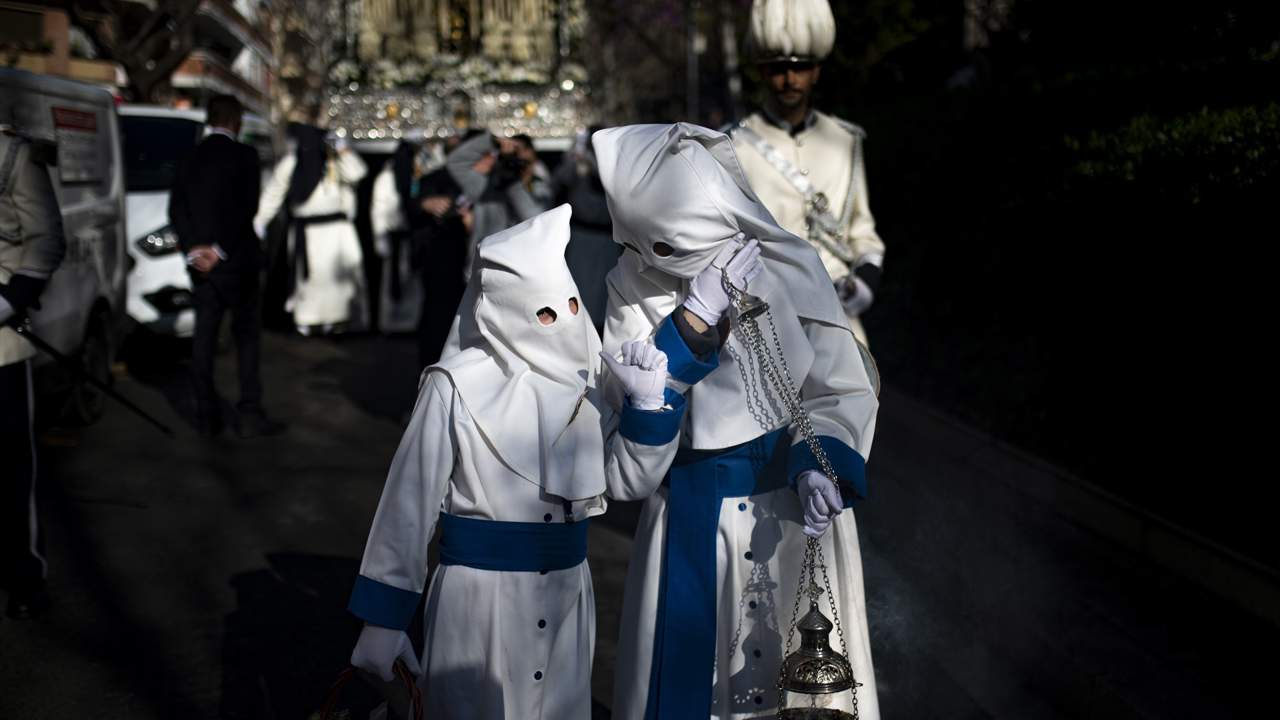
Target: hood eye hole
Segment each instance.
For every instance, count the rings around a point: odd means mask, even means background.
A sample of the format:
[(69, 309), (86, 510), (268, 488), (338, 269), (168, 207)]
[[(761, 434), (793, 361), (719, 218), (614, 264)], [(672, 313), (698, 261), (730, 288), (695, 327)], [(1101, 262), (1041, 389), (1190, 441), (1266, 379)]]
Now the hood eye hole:
[(654, 242), (653, 249), (654, 254), (660, 257), (668, 257), (672, 255), (675, 249), (670, 245), (662, 241)]
[(540, 323), (545, 326), (548, 326), (552, 324), (556, 321), (557, 315), (550, 307), (543, 307), (537, 311), (536, 315)]
[(578, 301), (576, 297), (571, 297), (568, 301), (568, 306), (570, 311), (573, 315), (577, 315), (579, 311), (579, 305)]

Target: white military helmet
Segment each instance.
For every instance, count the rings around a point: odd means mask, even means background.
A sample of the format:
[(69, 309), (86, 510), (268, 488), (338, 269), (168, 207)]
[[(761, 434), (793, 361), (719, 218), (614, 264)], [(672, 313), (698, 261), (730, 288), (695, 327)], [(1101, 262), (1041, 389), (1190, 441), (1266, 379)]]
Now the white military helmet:
[(828, 0), (754, 0), (751, 15), (749, 45), (751, 54), (757, 63), (797, 62), (820, 62), (832, 51), (835, 38), (835, 21)]

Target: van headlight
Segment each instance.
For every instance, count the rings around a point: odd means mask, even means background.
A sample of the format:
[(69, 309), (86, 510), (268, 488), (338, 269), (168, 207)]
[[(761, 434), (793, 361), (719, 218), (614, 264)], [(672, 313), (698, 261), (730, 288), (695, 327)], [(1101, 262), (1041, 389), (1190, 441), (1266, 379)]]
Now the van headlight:
[(146, 234), (135, 243), (145, 254), (155, 257), (169, 254), (178, 251), (178, 240), (175, 230), (170, 226), (165, 226)]

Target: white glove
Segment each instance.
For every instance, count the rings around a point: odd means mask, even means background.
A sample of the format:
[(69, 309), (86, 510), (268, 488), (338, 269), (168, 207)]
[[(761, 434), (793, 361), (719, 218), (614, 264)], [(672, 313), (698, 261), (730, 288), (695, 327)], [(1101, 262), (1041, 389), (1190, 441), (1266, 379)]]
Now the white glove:
[[(2, 296), (0, 296), (0, 326), (7, 322), (10, 318), (14, 316), (15, 312), (13, 308), (7, 300)], [(664, 366), (665, 364), (665, 357), (664, 359)]]
[(760, 259), (759, 241), (754, 238), (744, 243), (740, 232), (737, 237), (727, 242), (709, 266), (693, 279), (684, 307), (711, 326), (716, 325), (730, 306), (731, 299), (723, 283), (722, 268), (729, 282), (738, 289), (745, 290), (749, 282), (762, 272), (763, 265)]
[(622, 385), (631, 405), (637, 409), (651, 411), (660, 409), (665, 405), (664, 390), (666, 384), (668, 360), (666, 354), (657, 348), (650, 340), (624, 342), (621, 348), (622, 362), (603, 352), (600, 353), (610, 372)]
[(838, 293), (847, 314), (859, 315), (870, 307), (874, 300), (874, 294), (868, 285), (861, 279), (850, 273), (840, 284)]
[(376, 675), (386, 682), (392, 682), (395, 678), (393, 667), (397, 659), (403, 659), (408, 670), (416, 677), (423, 674), (409, 638), (405, 632), (374, 625), (366, 624), (359, 637), (350, 659), (351, 665)]
[(802, 505), (805, 522), (804, 533), (811, 537), (821, 537), (829, 527), (832, 521), (843, 510), (843, 502), (839, 491), (830, 479), (818, 471), (806, 470), (799, 475), (796, 482), (796, 491)]
[(256, 236), (261, 240), (266, 238), (267, 228), (267, 223), (260, 223), (254, 222), (254, 231)]

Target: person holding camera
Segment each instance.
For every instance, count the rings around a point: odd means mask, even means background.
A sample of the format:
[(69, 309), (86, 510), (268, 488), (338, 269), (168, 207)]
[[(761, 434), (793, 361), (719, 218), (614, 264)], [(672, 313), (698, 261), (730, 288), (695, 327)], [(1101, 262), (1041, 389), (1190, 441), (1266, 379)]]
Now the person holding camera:
[(552, 192), (545, 171), (540, 172), (532, 141), (527, 135), (513, 138), (498, 137), (488, 133), (480, 133), (460, 144), (448, 157), (449, 172), (472, 204), (472, 224), (464, 274), (469, 277), (476, 244), (481, 239), (527, 220), (551, 208)]

